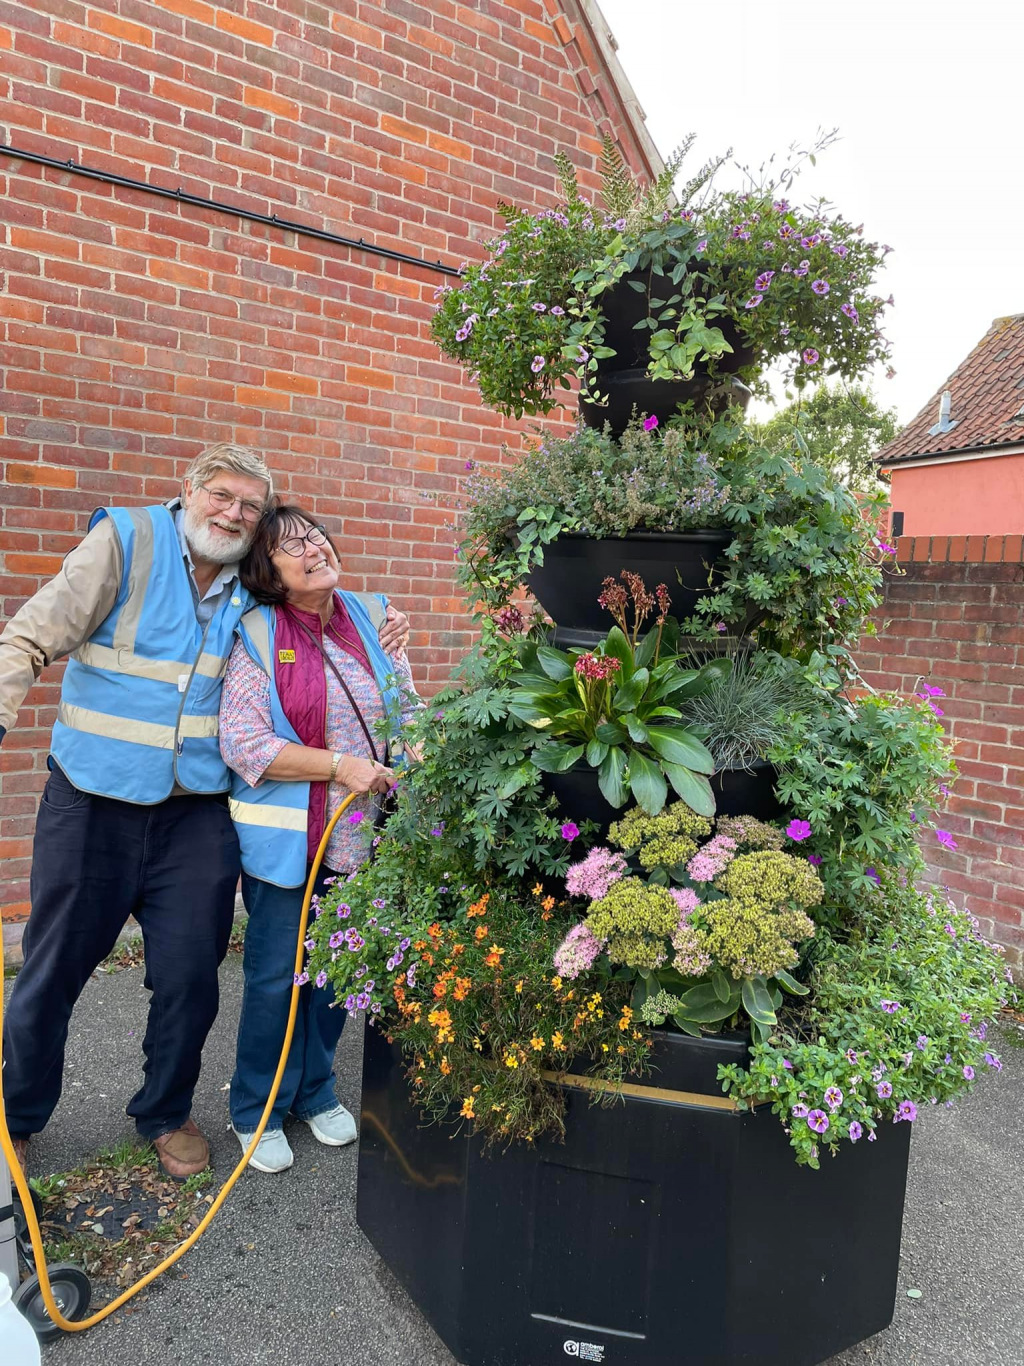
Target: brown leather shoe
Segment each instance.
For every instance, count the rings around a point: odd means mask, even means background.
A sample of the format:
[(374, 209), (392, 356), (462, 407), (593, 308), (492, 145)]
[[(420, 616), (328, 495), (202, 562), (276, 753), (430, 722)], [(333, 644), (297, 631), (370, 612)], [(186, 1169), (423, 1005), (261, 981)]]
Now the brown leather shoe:
[(30, 1138), (14, 1138), (12, 1135), (12, 1143), (17, 1157), (23, 1173), (27, 1175), (27, 1160)]
[(153, 1140), (161, 1165), (166, 1173), (173, 1178), (180, 1180), (203, 1171), (209, 1166), (209, 1146), (193, 1120), (189, 1118), (180, 1128), (163, 1134)]

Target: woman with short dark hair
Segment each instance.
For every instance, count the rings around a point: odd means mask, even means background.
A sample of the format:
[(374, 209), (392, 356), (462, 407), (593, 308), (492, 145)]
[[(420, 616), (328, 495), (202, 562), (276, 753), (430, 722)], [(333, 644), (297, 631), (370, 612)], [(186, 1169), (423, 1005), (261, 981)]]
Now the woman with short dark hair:
[[(338, 588), (339, 560), (327, 531), (296, 505), (270, 508), (259, 525), (241, 579), (261, 605), (243, 616), (225, 676), (220, 716), (220, 750), (234, 777), (230, 806), (242, 851), (242, 894), (249, 916), (244, 949), (244, 991), (230, 1099), (232, 1127), (245, 1149), (266, 1104), (284, 1038), (304, 888), (312, 859), (330, 818), (349, 792), (360, 796), (332, 834), (316, 887), (355, 871), (368, 858), (372, 831), (382, 798), (396, 780), (392, 765), (399, 750), (401, 725), (418, 707), (404, 651), (389, 657), (377, 639), (388, 602), (382, 595), (349, 593)], [(328, 984), (303, 981), (293, 1041), (274, 1110), (250, 1163), (262, 1172), (284, 1171), (294, 1159), (282, 1126), (289, 1112), (308, 1123), (318, 1141), (336, 1147), (356, 1139), (355, 1121), (334, 1096), (333, 1058), (345, 1017)]]

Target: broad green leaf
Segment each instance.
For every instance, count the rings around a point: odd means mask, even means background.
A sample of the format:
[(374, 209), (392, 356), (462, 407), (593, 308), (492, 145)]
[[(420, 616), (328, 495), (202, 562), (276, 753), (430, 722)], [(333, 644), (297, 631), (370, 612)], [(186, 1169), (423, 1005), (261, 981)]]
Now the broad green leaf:
[(650, 815), (658, 814), (664, 807), (667, 795), (667, 784), (661, 769), (652, 761), (638, 751), (632, 750), (629, 757), (630, 787), (634, 797), (639, 805)]
[(606, 656), (614, 657), (620, 661), (622, 677), (624, 681), (632, 677), (634, 670), (633, 651), (628, 641), (618, 626), (613, 626), (605, 641), (604, 652)]
[(599, 788), (606, 801), (617, 809), (624, 805), (628, 795), (623, 780), (625, 768), (625, 755), (622, 749), (613, 746), (608, 752), (600, 766), (598, 773)]
[(627, 714), (624, 718), (625, 724), (631, 738), (635, 743), (640, 744), (647, 742), (649, 735), (648, 728), (635, 716), (631, 714)]
[(743, 980), (741, 993), (743, 1006), (754, 1022), (763, 1026), (768, 1026), (776, 1024), (776, 1016), (764, 978), (759, 976)]
[(775, 972), (774, 978), (785, 990), (791, 994), (803, 996), (809, 994), (809, 988), (797, 980), (787, 970), (781, 969)]
[(679, 1014), (675, 1014), (672, 1018), (677, 1028), (688, 1035), (695, 1037), (700, 1037), (701, 1033), (699, 1025), (683, 1016)]
[(608, 752), (609, 745), (599, 740), (593, 740), (587, 745), (586, 752), (586, 760), (587, 764), (596, 769), (600, 766)]
[(538, 647), (537, 654), (537, 661), (546, 676), (550, 679), (559, 681), (569, 678), (573, 671), (572, 665), (568, 656), (550, 646), (543, 645)]
[(617, 711), (626, 712), (633, 710), (643, 695), (649, 683), (649, 675), (646, 668), (639, 668), (633, 675), (618, 688), (613, 697), (613, 705)]
[(693, 1007), (686, 1007), (685, 1016), (692, 1021), (707, 1024), (719, 1023), (736, 1013), (740, 1003), (738, 994), (727, 1002), (721, 1002), (716, 998), (704, 1005)]
[(584, 753), (585, 745), (568, 746), (550, 742), (537, 748), (532, 755), (533, 764), (543, 772), (560, 773), (568, 771)]
[(719, 1001), (724, 1002), (729, 1001), (733, 994), (733, 989), (728, 978), (720, 968), (716, 968), (713, 973), (711, 980), (711, 984)]
[(551, 725), (551, 717), (547, 709), (528, 702), (518, 703), (513, 701), (509, 705), (509, 713), (518, 719), (536, 728), (541, 729)]
[(706, 777), (693, 773), (690, 769), (683, 766), (664, 763), (663, 769), (676, 794), (695, 812), (706, 817), (713, 817), (716, 808), (715, 797)]
[(636, 650), (635, 661), (637, 668), (646, 668), (652, 663), (658, 644), (660, 633), (656, 627), (647, 633)]
[(668, 763), (680, 765), (699, 773), (710, 775), (714, 770), (714, 760), (704, 745), (692, 735), (688, 729), (681, 727), (651, 727), (649, 733), (649, 743), (659, 756)]
[(605, 722), (596, 727), (595, 735), (598, 740), (610, 745), (624, 744), (628, 737), (625, 728), (616, 722)]

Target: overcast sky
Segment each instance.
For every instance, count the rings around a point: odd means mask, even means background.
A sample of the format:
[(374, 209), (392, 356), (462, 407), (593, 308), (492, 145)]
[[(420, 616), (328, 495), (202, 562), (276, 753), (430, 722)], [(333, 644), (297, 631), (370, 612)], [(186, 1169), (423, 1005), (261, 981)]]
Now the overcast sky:
[(811, 142), (818, 128), (840, 127), (841, 140), (796, 182), (791, 197), (799, 202), (823, 194), (853, 222), (864, 222), (866, 236), (895, 248), (881, 277), (881, 294), (896, 296), (885, 330), (894, 344), (895, 379), (874, 382), (877, 398), (909, 422), (999, 315), (1024, 312), (1024, 117), (1020, 102), (1024, 48), (1024, 2), (1013, 0), (831, 0), (805, 6), (779, 0), (732, 0), (726, 5), (690, 0), (597, 0), (619, 45), (620, 60), (647, 115), (647, 125), (663, 157), (691, 130), (699, 135), (687, 165), (733, 146), (736, 159), (755, 166), (795, 142)]

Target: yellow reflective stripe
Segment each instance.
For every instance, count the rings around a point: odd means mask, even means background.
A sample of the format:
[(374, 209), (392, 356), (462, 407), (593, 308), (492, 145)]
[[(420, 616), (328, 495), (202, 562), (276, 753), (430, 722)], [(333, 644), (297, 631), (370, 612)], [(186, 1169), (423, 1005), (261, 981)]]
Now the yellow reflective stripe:
[[(116, 649), (88, 642), (78, 648), (72, 655), (78, 662), (99, 669), (171, 684), (177, 686), (181, 675), (188, 675), (192, 668), (191, 663), (168, 660), (156, 660), (133, 654), (128, 649)], [(226, 668), (227, 658), (204, 652), (196, 663), (195, 673), (209, 678), (221, 678)]]
[(219, 734), (219, 719), (216, 714), (210, 715), (184, 714), (179, 718), (177, 730), (180, 736), (186, 738), (216, 738)]
[(241, 624), (249, 634), (250, 640), (257, 653), (264, 672), (273, 677), (273, 671), (270, 660), (269, 624), (262, 610), (257, 607), (246, 612), (241, 619)]
[[(173, 749), (175, 742), (175, 727), (131, 719), (99, 712), (62, 702), (58, 706), (57, 719), (67, 727), (86, 733), (162, 749)], [(218, 718), (214, 715), (207, 716), (185, 715), (180, 718), (178, 733), (182, 738), (214, 738), (219, 734)]]
[(308, 820), (307, 809), (260, 803), (245, 802), (235, 799), (229, 799), (229, 808), (232, 819), (238, 823), (264, 827), (306, 832)]
[(116, 621), (114, 631), (114, 648), (131, 651), (134, 647), (136, 636), (144, 605), (147, 586), (152, 574), (154, 559), (154, 529), (152, 520), (147, 510), (139, 508), (126, 509), (135, 530), (128, 581), (128, 594)]

